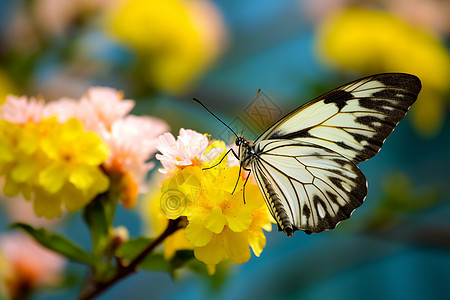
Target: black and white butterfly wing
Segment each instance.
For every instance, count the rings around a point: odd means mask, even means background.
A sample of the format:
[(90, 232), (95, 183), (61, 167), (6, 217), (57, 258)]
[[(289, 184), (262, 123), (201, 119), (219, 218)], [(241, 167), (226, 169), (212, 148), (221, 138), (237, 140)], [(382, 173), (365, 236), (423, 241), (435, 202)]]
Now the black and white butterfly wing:
[(284, 231), (289, 237), (297, 228), (311, 234), (333, 228), (342, 220), (349, 218), (352, 212), (363, 203), (367, 192), (367, 186), (365, 176), (351, 160), (329, 149), (302, 141), (276, 140), (263, 140), (254, 146), (259, 159), (253, 159), (250, 164), (256, 180), (272, 215), (279, 225), (279, 229)]
[(421, 88), (420, 80), (414, 75), (398, 73), (388, 73), (370, 76), (345, 85), (331, 91), (309, 102), (290, 113), (268, 129), (256, 140), (255, 144), (265, 140), (278, 139), (287, 139), (307, 142), (327, 148), (336, 152), (356, 163), (366, 160), (374, 156), (380, 149), (385, 140), (415, 101)]

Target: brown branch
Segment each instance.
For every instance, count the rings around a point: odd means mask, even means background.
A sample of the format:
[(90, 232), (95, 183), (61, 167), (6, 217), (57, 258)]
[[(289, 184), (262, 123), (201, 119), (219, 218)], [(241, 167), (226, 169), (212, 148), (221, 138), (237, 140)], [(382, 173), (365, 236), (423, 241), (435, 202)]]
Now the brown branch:
[(106, 281), (100, 282), (95, 282), (90, 286), (88, 285), (86, 289), (82, 292), (78, 299), (79, 300), (89, 300), (94, 298), (116, 283), (117, 282), (131, 274), (136, 272), (138, 266), (155, 248), (169, 236), (179, 229), (183, 227), (180, 223), (184, 223), (183, 218), (179, 218), (174, 220), (170, 220), (167, 227), (164, 232), (153, 241), (135, 258), (126, 266), (122, 267), (119, 266), (117, 273), (113, 277)]

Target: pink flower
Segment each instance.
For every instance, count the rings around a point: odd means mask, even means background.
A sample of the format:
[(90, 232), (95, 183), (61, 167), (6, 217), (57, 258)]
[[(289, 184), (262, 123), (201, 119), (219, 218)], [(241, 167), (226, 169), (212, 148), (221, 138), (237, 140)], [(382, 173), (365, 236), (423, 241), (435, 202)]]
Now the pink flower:
[(106, 171), (122, 175), (125, 181), (123, 186), (130, 185), (136, 187), (133, 189), (126, 189), (122, 198), (124, 206), (129, 207), (134, 206), (136, 198), (136, 192), (143, 191), (143, 185), (147, 172), (154, 167), (154, 163), (145, 163), (156, 151), (156, 147), (155, 143), (157, 136), (169, 129), (166, 123), (156, 118), (146, 117), (140, 117), (131, 115), (113, 122), (110, 132), (104, 132), (103, 138), (110, 148), (111, 154), (106, 163)]
[(111, 132), (105, 140), (110, 146), (112, 154), (110, 158), (111, 160), (115, 157), (123, 162), (124, 165), (128, 166), (127, 169), (131, 171), (140, 170), (143, 164), (156, 150), (155, 140), (159, 135), (168, 130), (167, 124), (156, 118), (148, 117), (140, 117), (131, 115), (112, 123)]
[(99, 121), (110, 131), (113, 122), (122, 118), (130, 112), (135, 105), (134, 100), (123, 100), (123, 93), (111, 88), (103, 87), (94, 87), (89, 89), (85, 96), (80, 101), (80, 106), (92, 109), (97, 116)]
[[(42, 286), (52, 286), (59, 283), (66, 261), (60, 256), (44, 248), (36, 243), (32, 238), (25, 234), (17, 231), (16, 233), (6, 234), (0, 237), (0, 255), (3, 259), (4, 268), (0, 268), (0, 276), (11, 299), (18, 299), (23, 296), (32, 289)], [(26, 287), (30, 290), (25, 291)]]
[(79, 108), (79, 104), (77, 100), (68, 98), (62, 98), (60, 99), (46, 104), (43, 113), (43, 118), (47, 118), (56, 116), (59, 123), (65, 123), (69, 119), (73, 117), (78, 114)]
[[(37, 216), (34, 210), (32, 201), (27, 201), (21, 195), (14, 197), (9, 197), (0, 199), (0, 204), (2, 204), (9, 222), (22, 222), (26, 223), (35, 227), (43, 227), (48, 228), (54, 226), (60, 222), (62, 218), (49, 219)], [(2, 182), (0, 182), (0, 187), (2, 186)]]
[(163, 121), (157, 118), (127, 115), (131, 111), (135, 104), (134, 100), (123, 100), (123, 93), (111, 88), (99, 87), (95, 87), (88, 90), (86, 94), (78, 103), (78, 110), (74, 109), (77, 118), (80, 119), (87, 129), (95, 132), (107, 143), (110, 148), (111, 153), (106, 163), (105, 167), (108, 172), (113, 174), (118, 175), (116, 179), (122, 193), (121, 199), (124, 206), (130, 208), (134, 206), (136, 202), (137, 194), (145, 190), (143, 185), (147, 172), (154, 167), (154, 163), (146, 163), (156, 151), (155, 142), (158, 136), (169, 129), (168, 125)]
[(54, 117), (56, 116), (59, 123), (65, 123), (68, 119), (73, 118), (77, 118), (83, 125), (85, 129), (98, 133), (104, 131), (106, 126), (102, 123), (99, 119), (94, 110), (91, 106), (87, 105), (82, 105), (78, 100), (67, 98), (62, 98), (60, 99), (49, 103), (45, 106), (43, 114), (44, 118)]
[(158, 136), (169, 129), (165, 122), (156, 118), (128, 115), (135, 105), (134, 100), (123, 100), (123, 93), (111, 88), (101, 87), (92, 87), (79, 101), (68, 98), (62, 98), (45, 105), (43, 101), (37, 101), (32, 98), (29, 102), (26, 97), (19, 98), (10, 96), (5, 104), (1, 107), (3, 118), (12, 122), (25, 123), (30, 120), (37, 123), (44, 118), (57, 117), (58, 122), (65, 123), (71, 118), (76, 118), (82, 123), (85, 130), (95, 132), (110, 147), (110, 154), (104, 166), (109, 175), (113, 175), (113, 180), (122, 194), (121, 199), (126, 208), (134, 206), (137, 195), (143, 188), (144, 180), (148, 171), (154, 167), (154, 163), (147, 162), (156, 151), (156, 140)]
[(91, 130), (97, 133), (101, 133), (105, 130), (110, 131), (113, 123), (128, 114), (135, 105), (134, 100), (123, 100), (123, 93), (111, 88), (103, 87), (92, 87), (87, 92), (79, 101), (67, 98), (62, 98), (46, 105), (44, 115), (46, 117), (57, 116), (59, 122), (64, 123), (70, 118), (74, 117), (80, 120), (87, 130)]
[(6, 97), (6, 101), (1, 107), (0, 114), (1, 112), (0, 118), (12, 123), (25, 124), (29, 122), (33, 122), (38, 123), (42, 117), (43, 112), (45, 104), (43, 100), (39, 99), (32, 98), (28, 99), (26, 96), (18, 97), (11, 95)]
[(206, 156), (205, 151), (209, 145), (209, 140), (207, 134), (201, 134), (192, 130), (186, 130), (182, 128), (176, 141), (174, 137), (171, 133), (166, 133), (160, 137), (156, 145), (157, 148), (161, 154), (157, 154), (156, 158), (161, 161), (164, 169), (159, 169), (160, 172), (165, 174), (176, 169), (178, 167), (183, 167), (201, 164), (202, 162), (214, 159), (217, 155), (224, 150), (220, 148), (210, 150)]

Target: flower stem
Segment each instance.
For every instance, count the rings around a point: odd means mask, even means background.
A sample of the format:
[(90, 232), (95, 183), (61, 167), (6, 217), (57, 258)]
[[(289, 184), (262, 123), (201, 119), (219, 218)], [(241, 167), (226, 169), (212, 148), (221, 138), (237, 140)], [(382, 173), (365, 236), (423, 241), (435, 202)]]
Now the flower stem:
[(136, 257), (127, 265), (119, 268), (117, 272), (113, 277), (106, 281), (100, 282), (93, 282), (85, 288), (77, 300), (87, 300), (95, 298), (97, 296), (113, 285), (117, 282), (131, 274), (136, 272), (139, 264), (162, 242), (169, 236), (179, 229), (183, 227), (182, 224), (184, 222), (183, 218), (178, 218), (174, 220), (169, 220), (168, 226), (163, 233), (154, 240)]

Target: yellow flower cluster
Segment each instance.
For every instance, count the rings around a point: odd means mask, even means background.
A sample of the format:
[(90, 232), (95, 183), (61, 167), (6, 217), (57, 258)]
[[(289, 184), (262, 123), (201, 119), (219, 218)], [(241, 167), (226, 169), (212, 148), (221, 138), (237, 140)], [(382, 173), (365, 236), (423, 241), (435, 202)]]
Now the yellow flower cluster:
[(368, 74), (383, 72), (405, 72), (417, 75), (423, 81), (423, 89), (413, 111), (414, 122), (420, 133), (427, 134), (433, 134), (441, 127), (445, 112), (443, 100), (445, 93), (449, 91), (450, 73), (450, 57), (445, 47), (438, 37), (431, 32), (407, 23), (392, 15), (384, 12), (362, 8), (352, 7), (331, 16), (320, 26), (317, 35), (317, 45), (320, 58), (326, 63), (340, 68), (354, 70)]
[[(215, 272), (215, 266), (224, 259), (229, 259), (233, 262), (239, 264), (248, 261), (251, 255), (250, 247), (256, 256), (260, 255), (266, 243), (265, 236), (262, 229), (270, 232), (272, 219), (256, 184), (249, 180), (245, 187), (245, 204), (243, 198), (243, 190), (244, 178), (239, 176), (239, 166), (228, 167), (226, 158), (220, 164), (215, 166), (226, 152), (224, 150), (222, 154), (210, 161), (206, 161), (200, 165), (180, 167), (168, 178), (163, 182), (160, 194), (153, 199), (152, 205), (153, 219), (165, 224), (168, 218), (173, 219), (183, 216), (187, 217), (188, 225), (184, 230), (166, 240), (165, 249), (167, 259), (179, 249), (194, 249), (195, 257), (206, 264), (211, 275)], [(225, 149), (224, 143), (217, 141), (211, 144), (205, 153), (212, 149), (220, 147)], [(233, 193), (237, 180), (238, 180), (235, 192)], [(157, 225), (161, 231), (163, 226)], [(209, 169), (204, 168), (216, 166)]]
[(83, 207), (98, 194), (106, 191), (109, 185), (109, 179), (102, 171), (100, 167), (109, 154), (109, 147), (102, 142), (98, 136), (92, 132), (86, 132), (78, 119), (73, 118), (62, 124), (55, 117), (43, 120), (39, 123), (31, 122), (24, 124), (17, 124), (0, 119), (0, 176), (4, 177), (3, 193), (8, 196), (15, 196), (21, 193), (27, 200), (33, 199), (36, 215), (53, 218), (62, 214), (62, 203), (68, 211), (78, 210)]
[(208, 0), (167, 0), (163, 1), (155, 0), (123, 0), (109, 10), (106, 25), (107, 30), (115, 37), (138, 53), (141, 59), (140, 63), (146, 64), (142, 69), (146, 71), (146, 81), (156, 88), (173, 93), (178, 93), (187, 89), (192, 82), (218, 55), (221, 50), (224, 39), (225, 32), (221, 17), (213, 5)]

